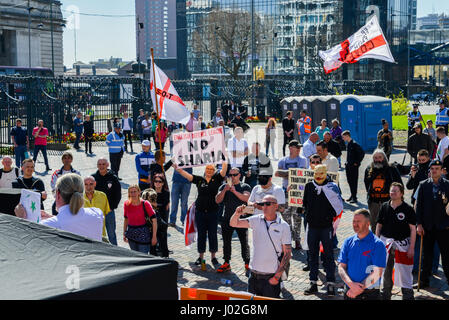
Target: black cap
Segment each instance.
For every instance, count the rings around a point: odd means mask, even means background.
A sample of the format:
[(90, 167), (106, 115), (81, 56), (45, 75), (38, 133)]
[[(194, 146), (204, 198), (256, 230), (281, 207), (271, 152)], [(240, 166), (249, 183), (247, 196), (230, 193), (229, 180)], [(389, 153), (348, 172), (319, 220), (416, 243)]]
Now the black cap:
[(119, 123), (114, 123), (114, 129), (117, 128), (121, 129), (119, 128), (121, 128), (121, 124)]
[(301, 145), (297, 140), (291, 140), (289, 143), (289, 147), (295, 147), (300, 148), (302, 147), (302, 143)]
[(441, 104), (439, 105), (444, 104), (444, 100), (443, 99), (439, 99), (439, 104)]
[(436, 165), (437, 165), (442, 167), (443, 165), (443, 163), (439, 160), (438, 159), (434, 159), (430, 164), (429, 167)]

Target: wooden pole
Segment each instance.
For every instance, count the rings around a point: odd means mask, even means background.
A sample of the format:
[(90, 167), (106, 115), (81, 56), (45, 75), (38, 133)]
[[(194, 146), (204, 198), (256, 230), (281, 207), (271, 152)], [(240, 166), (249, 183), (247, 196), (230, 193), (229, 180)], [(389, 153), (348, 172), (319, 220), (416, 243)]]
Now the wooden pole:
[(421, 268), (422, 257), (423, 241), (423, 235), (421, 235), (420, 244), (420, 250), (419, 261), (418, 278), (418, 286), (417, 290), (419, 293), (420, 288), (420, 284)]
[[(154, 57), (154, 51), (152, 47), (151, 50), (152, 63), (153, 75), (153, 83), (155, 99), (157, 118), (158, 127), (159, 143), (159, 155), (160, 155), (159, 159), (164, 159), (162, 158), (163, 152), (162, 148), (161, 135), (161, 130), (160, 119), (158, 103), (157, 99), (156, 86), (155, 68)], [(162, 162), (161, 166), (164, 173), (165, 175), (163, 164)]]

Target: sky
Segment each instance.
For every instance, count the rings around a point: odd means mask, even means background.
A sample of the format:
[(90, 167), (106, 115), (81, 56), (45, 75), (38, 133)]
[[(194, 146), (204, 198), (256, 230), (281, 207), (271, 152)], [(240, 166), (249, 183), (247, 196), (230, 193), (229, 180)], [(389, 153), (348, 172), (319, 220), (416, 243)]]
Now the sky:
[[(75, 61), (75, 33), (74, 26), (76, 26), (76, 56), (77, 60), (87, 63), (101, 58), (108, 59), (112, 56), (117, 58), (121, 58), (125, 61), (136, 60), (136, 51), (135, 18), (135, 0), (61, 0), (64, 18), (67, 19), (67, 26), (64, 31), (64, 65), (70, 68)], [(449, 15), (449, 0), (417, 0), (417, 17), (424, 16), (430, 13), (445, 13)], [(110, 17), (90, 16), (85, 14), (116, 15), (123, 15), (129, 17)], [(81, 14), (75, 16), (71, 13), (77, 11)]]

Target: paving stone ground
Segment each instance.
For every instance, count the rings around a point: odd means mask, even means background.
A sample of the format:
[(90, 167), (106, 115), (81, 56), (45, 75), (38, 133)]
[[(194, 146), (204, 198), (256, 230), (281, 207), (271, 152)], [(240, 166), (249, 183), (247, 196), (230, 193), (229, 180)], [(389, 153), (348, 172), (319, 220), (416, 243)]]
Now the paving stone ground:
[[(244, 271), (244, 266), (240, 253), (240, 244), (235, 233), (232, 245), (233, 252), (231, 261), (232, 271), (223, 275), (216, 272), (210, 261), (210, 255), (206, 252), (207, 271), (203, 271), (193, 263), (198, 257), (195, 244), (191, 249), (184, 247), (183, 229), (179, 221), (180, 212), (178, 212), (178, 227), (168, 229), (168, 248), (174, 252), (170, 257), (179, 263), (178, 286), (183, 287), (202, 288), (229, 291), (247, 291), (247, 278)], [(319, 287), (319, 294), (310, 296), (304, 296), (303, 292), (309, 285), (309, 273), (301, 270), (305, 265), (305, 253), (301, 251), (294, 251), (291, 263), (289, 279), (284, 283), (281, 298), (292, 300), (327, 300), (325, 287)], [(119, 246), (129, 248), (127, 243), (123, 242), (123, 204), (127, 197), (127, 189), (129, 185), (137, 183), (137, 177), (134, 159), (136, 154), (124, 154), (119, 175), (122, 179), (122, 199), (116, 212), (117, 226), (116, 230)], [(359, 175), (359, 189), (358, 198), (360, 202), (357, 206), (346, 204), (341, 222), (337, 232), (340, 247), (345, 238), (353, 235), (352, 222), (352, 212), (359, 208), (367, 208), (365, 188), (363, 182), (363, 171), (371, 160), (371, 153), (367, 153), (363, 162)], [(95, 153), (92, 157), (85, 155), (83, 147), (80, 151), (70, 149), (74, 156), (73, 167), (81, 171), (83, 177), (96, 172), (96, 163), (99, 157), (108, 157), (107, 148), (102, 144), (97, 143), (93, 147)], [(449, 294), (449, 288), (440, 264), (437, 274), (432, 277), (430, 283), (433, 289), (423, 289), (415, 293), (416, 299), (447, 299)], [(44, 204), (47, 211), (51, 206), (53, 199), (50, 190), (50, 184), (51, 172), (44, 173), (45, 167), (42, 156), (39, 155), (36, 171), (37, 175), (44, 180), (49, 196)], [(246, 137), (250, 143), (257, 141), (264, 143), (264, 124), (251, 124), (252, 131), (247, 133)], [(282, 132), (279, 127), (277, 134), (276, 156), (272, 161), (275, 168), (279, 159), (282, 155)], [(51, 169), (61, 168), (61, 153), (52, 152), (49, 158)], [(350, 196), (344, 171), (340, 171), (340, 184), (344, 199)], [(392, 155), (390, 161), (402, 162), (404, 150), (395, 150)], [(217, 256), (221, 264), (223, 262), (222, 239), (219, 233), (219, 249)], [(197, 194), (196, 187), (192, 186), (191, 193), (189, 199), (189, 206), (195, 199)], [(401, 299), (400, 289), (395, 287), (393, 298), (395, 300)], [(222, 277), (233, 281), (231, 286), (224, 286), (221, 282)], [(203, 173), (204, 168), (195, 168), (194, 173), (199, 174)], [(166, 174), (170, 182), (173, 173), (171, 168)], [(281, 179), (274, 177), (273, 182), (281, 186)], [(343, 283), (336, 272), (338, 286), (342, 287)], [(134, 151), (140, 151), (140, 144), (134, 143)], [(320, 268), (320, 280), (325, 281), (325, 275)], [(405, 197), (409, 201), (411, 194), (407, 189)], [(339, 293), (335, 300), (343, 299), (343, 294)], [(342, 164), (347, 153), (343, 152)], [(251, 236), (249, 236), (249, 242), (251, 247)], [(165, 152), (169, 152), (168, 145)], [(338, 256), (337, 250), (334, 257)], [(405, 175), (402, 180), (406, 181)], [(288, 155), (288, 148), (285, 149)]]

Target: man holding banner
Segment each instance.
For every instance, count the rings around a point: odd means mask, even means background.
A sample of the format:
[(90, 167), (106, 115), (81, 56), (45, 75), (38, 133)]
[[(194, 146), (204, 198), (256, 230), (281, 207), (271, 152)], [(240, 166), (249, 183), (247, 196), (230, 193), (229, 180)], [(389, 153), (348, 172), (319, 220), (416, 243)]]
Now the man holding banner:
[(305, 210), (308, 231), (306, 232), (309, 255), (310, 273), (309, 277), (311, 284), (310, 288), (304, 291), (304, 295), (309, 295), (319, 292), (317, 287), (320, 245), (321, 242), (324, 251), (322, 256), (324, 268), (326, 273), (327, 293), (330, 296), (335, 296), (336, 292), (335, 285), (335, 275), (336, 267), (333, 256), (333, 237), (336, 227), (334, 227), (334, 218), (342, 212), (343, 208), (343, 203), (338, 186), (333, 182), (329, 181), (327, 177), (327, 169), (325, 165), (317, 165), (314, 170), (314, 180), (306, 184), (304, 191), (303, 205)]
[[(301, 146), (297, 140), (292, 140), (289, 144), (290, 155), (281, 159), (278, 164), (278, 169), (275, 174), (278, 177), (283, 177), (283, 188), (287, 198), (288, 181), (289, 171), (290, 168), (308, 168), (308, 160), (305, 158), (299, 155)], [(282, 218), (289, 224), (293, 238), (295, 241), (295, 249), (301, 249), (300, 239), (301, 218), (298, 212), (298, 207), (288, 205), (285, 210), (282, 214)]]

